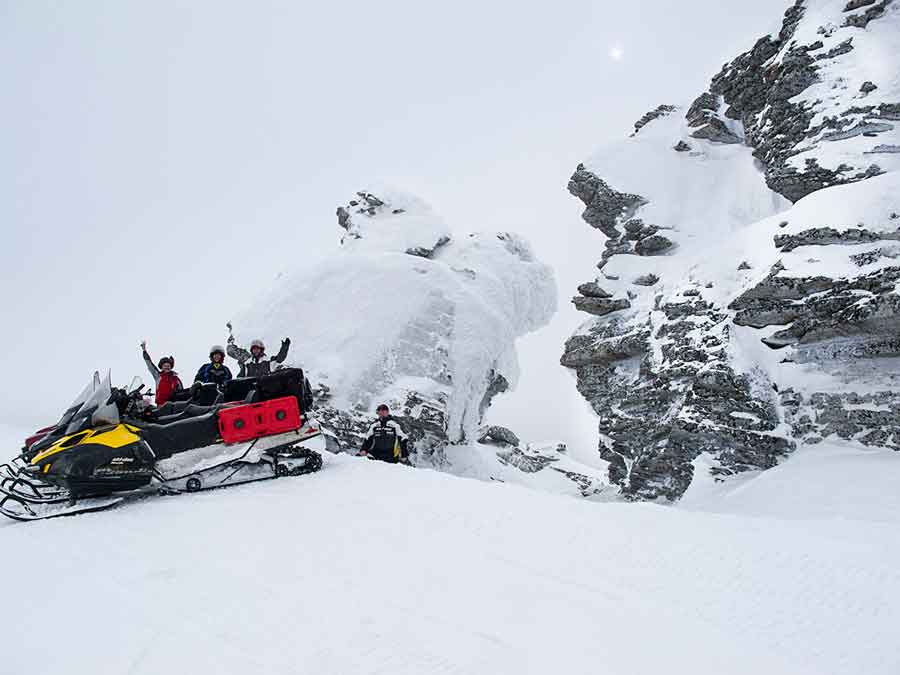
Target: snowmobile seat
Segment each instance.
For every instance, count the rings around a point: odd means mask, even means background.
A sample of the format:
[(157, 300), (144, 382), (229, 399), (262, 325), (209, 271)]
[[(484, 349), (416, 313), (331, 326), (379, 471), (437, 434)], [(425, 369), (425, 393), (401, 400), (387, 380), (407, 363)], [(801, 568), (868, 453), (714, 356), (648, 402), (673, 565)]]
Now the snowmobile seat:
[(262, 402), (288, 396), (297, 397), (299, 409), (302, 413), (309, 409), (309, 402), (306, 390), (306, 379), (302, 369), (296, 368), (283, 368), (267, 375), (259, 377), (257, 381), (255, 402)]
[(221, 401), (221, 393), (215, 383), (203, 383), (195, 390), (190, 402), (197, 405), (212, 405)]
[(189, 418), (202, 416), (218, 410), (221, 406), (217, 404), (208, 406), (189, 403), (175, 413), (167, 415), (159, 415), (154, 418), (152, 423), (161, 424), (168, 424)]
[(239, 402), (246, 403), (253, 402), (257, 385), (257, 378), (254, 377), (250, 378), (236, 378), (231, 380), (226, 383), (224, 391), (224, 402)]
[[(186, 417), (167, 423), (149, 423), (142, 426), (142, 435), (149, 444), (158, 459), (165, 459), (177, 453), (214, 444), (219, 436), (217, 413), (218, 407), (206, 408), (206, 412), (197, 416)], [(199, 412), (200, 405), (194, 409)]]

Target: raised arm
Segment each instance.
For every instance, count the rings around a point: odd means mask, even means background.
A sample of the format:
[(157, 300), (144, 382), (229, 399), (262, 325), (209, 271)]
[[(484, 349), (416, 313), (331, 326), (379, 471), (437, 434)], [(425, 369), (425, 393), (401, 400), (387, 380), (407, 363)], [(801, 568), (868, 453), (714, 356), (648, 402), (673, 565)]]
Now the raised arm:
[(142, 342), (141, 345), (143, 359), (154, 381), (155, 385), (159, 385), (160, 374), (159, 370), (146, 350), (146, 342)]
[(271, 360), (278, 363), (283, 363), (286, 358), (291, 342), (289, 337), (282, 340), (281, 347), (279, 351)]
[(245, 349), (237, 345), (232, 338), (230, 338), (226, 348), (226, 352), (228, 356), (238, 361), (242, 366), (244, 362), (250, 358), (250, 353)]

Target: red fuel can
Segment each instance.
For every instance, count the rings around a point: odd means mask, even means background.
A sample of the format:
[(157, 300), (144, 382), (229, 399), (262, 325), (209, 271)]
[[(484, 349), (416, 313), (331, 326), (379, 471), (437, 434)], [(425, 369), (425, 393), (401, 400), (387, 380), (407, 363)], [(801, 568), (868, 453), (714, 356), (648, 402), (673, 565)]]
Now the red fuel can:
[(290, 396), (267, 401), (262, 403), (241, 405), (219, 411), (218, 418), (220, 435), (226, 444), (242, 442), (265, 436), (296, 430), (303, 426), (296, 397)]

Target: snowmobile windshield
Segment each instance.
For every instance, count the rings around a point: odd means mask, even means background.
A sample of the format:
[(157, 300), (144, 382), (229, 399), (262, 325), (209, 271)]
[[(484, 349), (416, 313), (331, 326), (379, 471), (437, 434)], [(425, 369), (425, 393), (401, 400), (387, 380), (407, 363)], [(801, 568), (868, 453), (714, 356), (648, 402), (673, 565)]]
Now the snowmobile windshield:
[(73, 416), (65, 432), (66, 435), (76, 433), (93, 424), (92, 419), (94, 414), (98, 409), (107, 405), (111, 395), (110, 373), (100, 382), (98, 377), (94, 382), (94, 387), (83, 403)]
[(69, 425), (74, 417), (93, 393), (100, 385), (101, 382), (99, 374), (96, 370), (91, 379), (81, 392), (66, 409), (54, 427), (65, 427)]
[(126, 390), (127, 394), (131, 395), (137, 392), (142, 388), (143, 388), (144, 384), (141, 378), (135, 375), (131, 382)]

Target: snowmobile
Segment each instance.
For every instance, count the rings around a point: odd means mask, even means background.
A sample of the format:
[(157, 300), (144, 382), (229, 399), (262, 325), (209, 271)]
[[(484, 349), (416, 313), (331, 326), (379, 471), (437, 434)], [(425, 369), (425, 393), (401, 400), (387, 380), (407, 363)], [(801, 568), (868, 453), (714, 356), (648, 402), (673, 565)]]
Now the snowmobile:
[(266, 479), (310, 473), (321, 469), (324, 441), (314, 419), (307, 412), (311, 402), (305, 378), (301, 369), (286, 368), (262, 377), (232, 380), (222, 391), (214, 385), (195, 385), (182, 399), (154, 408), (145, 401), (139, 377), (126, 389), (112, 388), (108, 375), (102, 382), (98, 373), (54, 425), (29, 436), (19, 456), (0, 467), (0, 513), (16, 520), (36, 520), (108, 509), (136, 495), (191, 492)]

